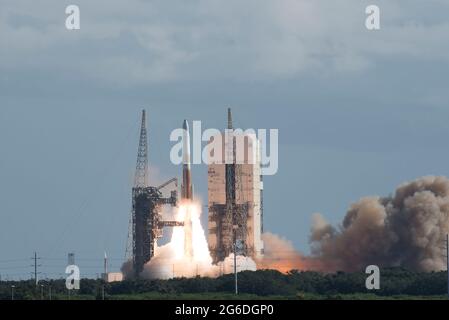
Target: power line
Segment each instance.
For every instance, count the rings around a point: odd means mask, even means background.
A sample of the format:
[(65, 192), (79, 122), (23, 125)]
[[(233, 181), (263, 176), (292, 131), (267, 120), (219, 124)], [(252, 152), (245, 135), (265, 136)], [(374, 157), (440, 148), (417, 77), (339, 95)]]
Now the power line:
[(28, 261), (28, 259), (9, 259), (5, 260), (0, 260), (0, 263), (4, 263), (17, 262), (24, 261)]
[(26, 266), (13, 266), (9, 267), (0, 267), (0, 270), (9, 270), (22, 269), (26, 269), (24, 268), (28, 269), (30, 267)]

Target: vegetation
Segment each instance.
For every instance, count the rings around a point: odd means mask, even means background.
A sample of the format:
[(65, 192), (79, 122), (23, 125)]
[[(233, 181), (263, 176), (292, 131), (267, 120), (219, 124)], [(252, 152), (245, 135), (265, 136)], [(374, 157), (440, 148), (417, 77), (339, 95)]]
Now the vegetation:
[(181, 278), (166, 280), (134, 280), (112, 283), (105, 283), (101, 280), (87, 279), (81, 279), (81, 288), (69, 296), (63, 279), (47, 281), (41, 281), (37, 287), (32, 280), (18, 282), (4, 281), (0, 282), (0, 300), (11, 299), (11, 286), (15, 285), (14, 292), (15, 299), (49, 299), (51, 290), (53, 299), (102, 299), (104, 290), (106, 299), (265, 299), (445, 299), (447, 294), (447, 272), (418, 273), (399, 268), (382, 269), (380, 290), (367, 290), (365, 286), (366, 274), (362, 272), (356, 273), (347, 273), (341, 272), (329, 274), (308, 271), (304, 272), (295, 271), (285, 274), (273, 270), (247, 271), (239, 273), (239, 297), (234, 296), (234, 278), (232, 274), (216, 278)]

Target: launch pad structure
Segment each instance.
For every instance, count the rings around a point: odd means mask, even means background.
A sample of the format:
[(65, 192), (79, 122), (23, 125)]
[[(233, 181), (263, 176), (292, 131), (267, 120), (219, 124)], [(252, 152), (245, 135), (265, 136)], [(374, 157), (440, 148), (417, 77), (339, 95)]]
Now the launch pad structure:
[[(219, 137), (224, 151), (222, 162), (209, 164), (208, 173), (208, 196), (209, 206), (208, 227), (209, 231), (208, 238), (209, 249), (214, 263), (219, 263), (231, 254), (239, 255), (254, 258), (260, 257), (263, 253), (263, 243), (261, 238), (262, 228), (262, 194), (263, 184), (260, 172), (259, 145), (258, 141), (242, 134), (238, 135), (234, 129), (233, 125), (231, 109), (228, 109), (228, 120), (226, 132)], [(252, 163), (237, 163), (237, 152), (254, 153), (256, 156)], [(242, 138), (245, 142), (243, 150), (236, 150), (237, 140)]]
[[(163, 236), (163, 228), (183, 226), (185, 222), (175, 221), (164, 221), (162, 218), (162, 206), (166, 205), (177, 206), (177, 179), (174, 178), (157, 187), (148, 185), (148, 144), (146, 122), (146, 113), (143, 109), (139, 145), (134, 184), (132, 191), (132, 210), (128, 240), (127, 254), (132, 253), (132, 271), (133, 277), (138, 278), (143, 269), (145, 264), (151, 260), (155, 253), (155, 247), (157, 240)], [(163, 197), (161, 190), (171, 184), (175, 184), (175, 188), (170, 193), (169, 197)]]
[[(260, 163), (260, 148), (258, 140), (244, 134), (237, 134), (233, 128), (231, 109), (228, 109), (228, 123), (223, 142), (223, 154), (226, 158), (224, 162), (209, 164), (208, 171), (208, 246), (214, 264), (220, 263), (231, 254), (254, 258), (258, 258), (263, 254), (262, 227), (262, 194), (263, 186)], [(142, 114), (138, 154), (132, 196), (132, 207), (126, 254), (127, 260), (132, 262), (132, 277), (139, 278), (146, 264), (154, 257), (158, 239), (163, 236), (164, 227), (184, 227), (186, 244), (192, 239), (191, 221), (188, 212), (182, 221), (171, 221), (163, 220), (162, 213), (163, 206), (177, 207), (178, 203), (186, 203), (193, 201), (193, 186), (191, 177), (190, 158), (190, 142), (188, 123), (184, 120), (183, 127), (184, 131), (183, 142), (183, 179), (181, 187), (181, 198), (178, 202), (178, 179), (174, 178), (159, 186), (150, 186), (148, 182), (148, 142), (145, 109)], [(243, 151), (256, 156), (253, 163), (236, 163), (236, 139), (243, 138), (247, 142)], [(163, 195), (162, 190), (167, 187), (174, 185), (168, 197)], [(192, 247), (187, 245), (186, 252), (192, 252)]]

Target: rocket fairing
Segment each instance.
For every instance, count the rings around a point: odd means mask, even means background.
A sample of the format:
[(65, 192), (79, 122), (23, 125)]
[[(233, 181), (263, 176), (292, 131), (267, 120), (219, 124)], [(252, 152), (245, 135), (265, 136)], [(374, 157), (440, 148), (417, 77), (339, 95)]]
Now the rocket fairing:
[(184, 120), (183, 125), (183, 178), (181, 188), (181, 196), (182, 200), (193, 200), (193, 187), (191, 177), (191, 169), (190, 146), (190, 139), (189, 126), (187, 120)]

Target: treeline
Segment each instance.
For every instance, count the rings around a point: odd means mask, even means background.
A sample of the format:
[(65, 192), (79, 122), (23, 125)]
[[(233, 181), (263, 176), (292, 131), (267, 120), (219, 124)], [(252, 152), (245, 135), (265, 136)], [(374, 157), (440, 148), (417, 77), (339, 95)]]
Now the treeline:
[[(284, 274), (274, 270), (245, 271), (238, 274), (239, 292), (264, 296), (298, 297), (302, 294), (313, 294), (325, 296), (334, 296), (340, 294), (350, 294), (373, 293), (380, 296), (403, 295), (409, 295), (430, 296), (447, 294), (447, 272), (434, 272), (428, 273), (414, 272), (399, 268), (382, 269), (380, 280), (380, 290), (366, 290), (365, 282), (368, 275), (363, 272), (355, 273), (348, 273), (340, 272), (332, 274), (326, 274), (308, 271), (304, 272), (294, 271)], [(117, 295), (134, 295), (155, 292), (162, 294), (209, 293), (234, 293), (234, 276), (230, 274), (215, 278), (181, 278), (166, 280), (134, 280), (112, 283), (105, 283), (101, 280), (82, 279), (80, 288), (73, 297), (80, 296), (102, 299), (104, 289), (106, 297)], [(65, 280), (41, 281), (36, 288), (34, 281), (6, 282), (0, 282), (0, 299), (11, 299), (13, 285), (15, 299), (49, 299), (51, 290), (52, 299), (69, 299), (69, 293), (65, 287)]]
[[(447, 272), (441, 272), (421, 273), (409, 271), (399, 268), (391, 268), (382, 270), (380, 280), (380, 290), (367, 290), (365, 284), (366, 279), (368, 275), (363, 272), (355, 273), (347, 273), (341, 272), (329, 274), (308, 271), (304, 272), (294, 271), (284, 274), (274, 270), (245, 271), (238, 274), (239, 292), (264, 296), (272, 295), (291, 296), (300, 293), (310, 293), (322, 295), (373, 293), (380, 295), (442, 295), (447, 294)], [(126, 281), (111, 285), (109, 293), (114, 294), (136, 294), (154, 291), (165, 293), (193, 293), (216, 292), (234, 292), (234, 276), (230, 274), (215, 279), (207, 278), (200, 278), (142, 281)]]

